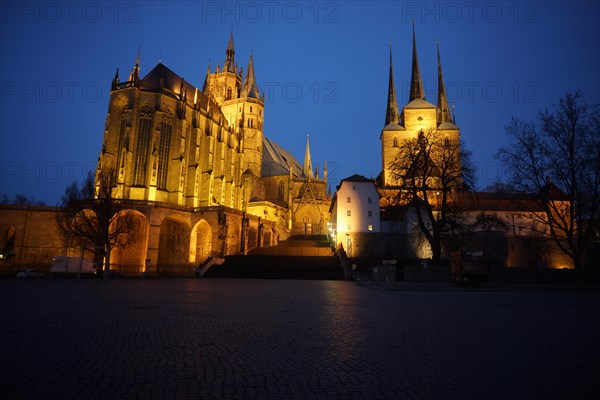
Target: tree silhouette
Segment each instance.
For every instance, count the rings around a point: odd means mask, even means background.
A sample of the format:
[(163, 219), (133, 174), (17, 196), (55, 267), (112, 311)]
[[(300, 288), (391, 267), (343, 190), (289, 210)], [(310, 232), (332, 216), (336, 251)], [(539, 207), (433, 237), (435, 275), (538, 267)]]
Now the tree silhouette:
[(464, 215), (459, 206), (459, 198), (458, 193), (472, 187), (474, 180), (474, 172), (471, 161), (470, 154), (459, 141), (449, 139), (435, 131), (422, 132), (415, 138), (403, 140), (399, 145), (397, 158), (390, 164), (391, 176), (399, 183), (397, 195), (395, 201), (397, 205), (408, 205), (410, 209), (414, 211), (420, 231), (429, 243), (432, 253), (432, 262), (437, 263), (441, 260), (442, 240), (450, 234), (462, 232), (465, 228)]
[(107, 280), (110, 267), (110, 258), (112, 250), (117, 247), (126, 247), (130, 241), (130, 234), (133, 229), (133, 212), (129, 210), (124, 210), (121, 200), (113, 198), (112, 192), (116, 182), (114, 170), (108, 169), (99, 172), (94, 183), (94, 175), (90, 172), (81, 186), (74, 182), (68, 185), (62, 198), (62, 204), (63, 212), (57, 216), (58, 226), (64, 239), (68, 246), (78, 245), (90, 248), (102, 255), (104, 268), (103, 278)]
[(539, 194), (535, 198), (535, 204), (543, 213), (530, 213), (537, 223), (547, 227), (547, 237), (555, 241), (559, 248), (572, 259), (581, 281), (582, 277), (582, 256), (587, 246), (598, 234), (598, 221), (600, 217), (600, 117), (598, 105), (591, 106), (586, 103), (581, 92), (567, 92), (552, 109), (540, 112), (534, 122), (528, 122), (514, 116), (505, 129), (511, 143), (499, 149), (497, 156), (505, 165), (510, 173), (510, 184), (522, 191)]

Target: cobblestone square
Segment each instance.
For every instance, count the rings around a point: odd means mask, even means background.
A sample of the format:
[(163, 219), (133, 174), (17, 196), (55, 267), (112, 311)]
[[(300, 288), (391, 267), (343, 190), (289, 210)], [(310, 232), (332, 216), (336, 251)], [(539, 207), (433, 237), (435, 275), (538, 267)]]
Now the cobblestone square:
[(535, 291), (495, 291), (487, 289), (444, 290), (381, 290), (341, 281), (223, 280), (117, 280), (113, 281), (44, 279), (28, 281), (0, 280), (1, 339), (0, 364), (0, 394), (7, 399), (312, 399), (599, 399), (600, 353), (600, 293)]

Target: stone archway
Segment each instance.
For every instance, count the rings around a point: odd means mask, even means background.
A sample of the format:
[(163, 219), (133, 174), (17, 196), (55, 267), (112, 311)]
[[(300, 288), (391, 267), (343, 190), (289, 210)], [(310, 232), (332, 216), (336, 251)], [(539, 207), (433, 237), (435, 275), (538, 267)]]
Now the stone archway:
[(316, 205), (301, 205), (295, 214), (293, 228), (292, 230), (294, 234), (309, 235), (316, 235), (321, 233), (321, 214)]
[(157, 266), (157, 271), (158, 275), (193, 275), (194, 266), (189, 263), (190, 235), (190, 226), (184, 218), (176, 215), (172, 215), (165, 218), (160, 225), (159, 242)]
[(189, 262), (198, 265), (203, 262), (212, 255), (212, 230), (209, 223), (205, 220), (201, 218), (194, 226), (191, 232), (190, 241)]
[(113, 249), (111, 259), (111, 268), (119, 271), (125, 275), (139, 275), (145, 271), (147, 254), (147, 244), (148, 240), (149, 224), (146, 216), (137, 210), (127, 209), (119, 212), (120, 215), (127, 213), (131, 213), (130, 230), (128, 233), (124, 234), (120, 241), (125, 246), (117, 246)]

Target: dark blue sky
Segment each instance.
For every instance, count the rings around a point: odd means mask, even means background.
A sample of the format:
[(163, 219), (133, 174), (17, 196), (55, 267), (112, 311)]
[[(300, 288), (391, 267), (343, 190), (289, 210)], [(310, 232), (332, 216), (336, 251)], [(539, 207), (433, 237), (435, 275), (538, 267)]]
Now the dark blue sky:
[(154, 67), (161, 57), (164, 64), (196, 86), (202, 86), (209, 59), (213, 68), (223, 62), (229, 33), (233, 26), (237, 62), (245, 69), (252, 50), (259, 88), (266, 91), (265, 135), (289, 150), (302, 162), (306, 134), (310, 134), (313, 165), (328, 162), (332, 189), (343, 178), (355, 173), (375, 177), (381, 169), (379, 134), (384, 123), (387, 92), (389, 41), (393, 43), (395, 81), (401, 107), (407, 102), (411, 60), (411, 19), (415, 20), (419, 60), (428, 100), (436, 103), (436, 40), (440, 41), (443, 70), (450, 103), (456, 106), (457, 123), (478, 167), (477, 178), (479, 188), (494, 182), (504, 171), (492, 155), (505, 142), (504, 127), (514, 114), (531, 120), (538, 110), (556, 102), (568, 90), (581, 89), (589, 102), (600, 103), (600, 7), (598, 2), (497, 1), (451, 2), (296, 2), (292, 1), (224, 3), (220, 1), (187, 2), (37, 2), (2, 1), (0, 5), (0, 192), (12, 197), (19, 192), (56, 205), (67, 184), (94, 168), (101, 146), (111, 80), (118, 66), (122, 80), (130, 73), (140, 44), (142, 77)]

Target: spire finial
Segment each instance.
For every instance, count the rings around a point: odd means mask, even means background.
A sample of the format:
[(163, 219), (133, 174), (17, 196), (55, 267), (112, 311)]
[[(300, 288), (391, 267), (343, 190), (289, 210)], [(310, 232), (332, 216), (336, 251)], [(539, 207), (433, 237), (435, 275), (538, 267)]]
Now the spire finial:
[(234, 56), (235, 52), (234, 48), (233, 31), (233, 25), (232, 27), (228, 44), (226, 51), (226, 58), (223, 69), (224, 72), (236, 72)]
[(455, 126), (456, 125), (455, 110), (455, 106), (453, 103), (452, 108), (452, 122)]
[(136, 65), (139, 66), (140, 62), (141, 45), (140, 43), (138, 46), (138, 50), (136, 60)]
[(254, 70), (253, 61), (253, 57), (251, 53), (250, 56), (243, 87), (243, 92), (244, 96), (254, 98), (259, 98), (259, 89), (256, 80)]
[(309, 179), (313, 178), (312, 164), (311, 159), (309, 141), (309, 134), (307, 134), (306, 142), (305, 157), (304, 156), (303, 170), (304, 176)]
[(437, 110), (437, 119), (438, 125), (444, 122), (451, 122), (451, 118), (448, 103), (447, 96), (443, 79), (440, 52), (439, 45), (439, 41), (436, 41), (437, 49), (438, 73), (438, 87)]
[(392, 124), (399, 124), (399, 117), (397, 100), (393, 76), (392, 49), (392, 44), (390, 41), (389, 70), (388, 95), (386, 115), (385, 122), (385, 126)]
[(409, 101), (419, 98), (425, 100), (425, 95), (421, 78), (420, 71), (418, 63), (417, 48), (416, 43), (416, 36), (414, 26), (414, 19), (412, 20), (413, 36), (413, 45), (412, 64), (411, 83), (409, 97)]

